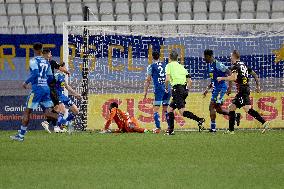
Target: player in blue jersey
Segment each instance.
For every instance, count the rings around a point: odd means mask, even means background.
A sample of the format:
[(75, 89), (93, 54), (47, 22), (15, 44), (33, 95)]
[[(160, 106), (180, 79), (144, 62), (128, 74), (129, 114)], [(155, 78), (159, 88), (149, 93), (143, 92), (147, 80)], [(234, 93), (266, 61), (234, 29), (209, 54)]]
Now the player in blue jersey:
[(168, 107), (171, 95), (170, 92), (165, 92), (165, 81), (166, 77), (165, 70), (166, 64), (165, 62), (161, 62), (159, 61), (160, 55), (160, 53), (156, 51), (155, 50), (152, 54), (154, 60), (152, 64), (148, 66), (147, 71), (147, 75), (145, 83), (144, 94), (144, 100), (147, 96), (148, 90), (152, 79), (153, 81), (154, 89), (154, 93), (155, 97), (153, 105), (154, 112), (153, 116), (156, 128), (152, 130), (154, 133), (158, 133), (161, 131), (160, 120), (159, 109), (162, 104), (163, 108), (163, 111), (165, 114), (168, 123), (168, 118), (167, 107)]
[(31, 114), (33, 109), (35, 109), (40, 105), (43, 110), (45, 115), (50, 118), (57, 119), (57, 115), (51, 112), (52, 110), (53, 104), (50, 97), (50, 90), (48, 84), (53, 78), (51, 69), (50, 65), (46, 59), (42, 55), (42, 43), (35, 43), (33, 46), (35, 57), (31, 59), (29, 63), (30, 71), (30, 76), (23, 84), (23, 86), (26, 90), (30, 82), (32, 86), (31, 94), (28, 97), (26, 104), (26, 108), (23, 114), (22, 119), (22, 124), (18, 134), (9, 138), (19, 141), (24, 141), (24, 139), (30, 118), (30, 114)]
[[(59, 101), (59, 105), (62, 106), (63, 106), (63, 110), (61, 109), (60, 108), (59, 115), (61, 117), (62, 117), (58, 122), (58, 127), (62, 126), (62, 124), (66, 124), (68, 127), (69, 131), (71, 131), (71, 127), (72, 123), (71, 123), (75, 116), (79, 114), (79, 111), (77, 107), (73, 101), (67, 96), (64, 94), (64, 90), (65, 88), (76, 97), (76, 98), (81, 99), (81, 95), (79, 94), (69, 86), (66, 82), (65, 78), (65, 74), (61, 72), (55, 74), (55, 86), (57, 93)], [(69, 110), (69, 113), (65, 121), (63, 118), (63, 116), (66, 110), (65, 107), (66, 106), (72, 111), (70, 112)]]
[[(209, 75), (211, 79), (211, 82), (203, 93), (204, 97), (205, 97), (208, 92), (211, 88), (213, 88), (212, 93), (212, 95), (209, 107), (211, 121), (211, 125), (210, 132), (216, 132), (216, 112), (220, 114), (227, 115), (229, 115), (229, 112), (221, 107), (224, 101), (224, 97), (226, 93), (229, 95), (231, 90), (231, 87), (228, 88), (227, 83), (224, 81), (217, 82), (217, 77), (224, 77), (230, 74), (230, 72), (228, 68), (222, 63), (215, 59), (214, 60), (213, 51), (207, 48), (204, 52), (204, 59), (207, 64), (208, 62), (209, 68)], [(238, 125), (239, 125), (240, 119), (240, 115), (238, 112), (236, 115), (237, 119), (236, 120)]]

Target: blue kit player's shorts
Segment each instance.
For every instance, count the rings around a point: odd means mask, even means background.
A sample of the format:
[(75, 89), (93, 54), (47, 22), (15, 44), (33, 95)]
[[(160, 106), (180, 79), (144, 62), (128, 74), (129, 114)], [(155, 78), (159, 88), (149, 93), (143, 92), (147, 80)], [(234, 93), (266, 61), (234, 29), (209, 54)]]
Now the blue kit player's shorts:
[(154, 94), (155, 94), (154, 106), (161, 106), (161, 105), (165, 106), (169, 105), (171, 94), (170, 92), (166, 93), (164, 89), (162, 90), (156, 90)]
[(33, 110), (37, 109), (39, 105), (40, 105), (42, 109), (50, 108), (53, 107), (53, 103), (50, 97), (50, 92), (49, 88), (39, 88), (35, 90), (32, 90), (27, 99), (26, 103), (26, 107)]
[(215, 85), (212, 91), (212, 95), (211, 100), (213, 102), (222, 104), (224, 101), (224, 97), (227, 91), (227, 87), (228, 88), (226, 84), (223, 84), (216, 87)]
[(59, 100), (59, 103), (62, 103), (66, 106), (71, 107), (74, 103), (71, 99), (63, 94), (62, 94), (58, 96)]

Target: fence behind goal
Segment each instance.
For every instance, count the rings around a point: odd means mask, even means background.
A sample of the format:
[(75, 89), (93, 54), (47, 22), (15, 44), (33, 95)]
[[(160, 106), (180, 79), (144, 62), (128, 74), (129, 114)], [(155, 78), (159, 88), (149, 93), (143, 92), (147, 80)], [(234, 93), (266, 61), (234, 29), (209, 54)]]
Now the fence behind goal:
[[(117, 101), (122, 109), (138, 119), (142, 126), (150, 128), (154, 126), (152, 115), (153, 90), (151, 89), (147, 99), (143, 99), (143, 92), (147, 66), (152, 63), (152, 50), (158, 50), (161, 54), (161, 61), (168, 62), (169, 53), (174, 49), (178, 51), (180, 58), (180, 63), (185, 65), (192, 77), (194, 83), (186, 102), (186, 107), (199, 116), (207, 118), (205, 127), (209, 127), (210, 120), (208, 108), (210, 100), (210, 95), (203, 99), (202, 93), (210, 81), (208, 73), (208, 66), (203, 59), (203, 51), (208, 48), (213, 50), (215, 58), (223, 62), (226, 66), (230, 67), (230, 53), (235, 49), (240, 51), (242, 60), (257, 73), (260, 78), (262, 93), (254, 93), (255, 85), (254, 79), (250, 79), (251, 91), (251, 100), (253, 107), (261, 113), (266, 119), (271, 121), (271, 128), (283, 128), (284, 110), (283, 64), (284, 58), (284, 19), (272, 19), (270, 20), (233, 20), (211, 21), (191, 21), (127, 22), (65, 22), (63, 28), (63, 42), (64, 60), (69, 63), (69, 68), (72, 73), (69, 79), (70, 84), (79, 91), (88, 90), (84, 99), (78, 105), (83, 104), (81, 119), (87, 121), (85, 126), (91, 129), (98, 129), (103, 127), (108, 113), (108, 105), (113, 101)], [(260, 124), (240, 109), (242, 116), (242, 122), (240, 128), (261, 128)], [(186, 129), (197, 128), (196, 123), (177, 115), (176, 120), (176, 127)], [(228, 128), (228, 122), (225, 116), (217, 115), (217, 128)], [(235, 94), (233, 93), (225, 99), (224, 107), (228, 106)], [(163, 114), (163, 128), (166, 128), (166, 122)], [(88, 80), (82, 78), (82, 73)], [(83, 108), (87, 108), (85, 113)]]

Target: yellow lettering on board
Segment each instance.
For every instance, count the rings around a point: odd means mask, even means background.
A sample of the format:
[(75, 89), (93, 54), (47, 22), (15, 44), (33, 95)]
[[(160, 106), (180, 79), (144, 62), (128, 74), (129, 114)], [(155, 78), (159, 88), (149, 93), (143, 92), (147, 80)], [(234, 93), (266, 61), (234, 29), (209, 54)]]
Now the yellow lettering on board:
[(140, 71), (144, 69), (143, 67), (139, 67), (133, 66), (133, 61), (132, 50), (132, 46), (129, 46), (128, 49), (128, 70), (131, 71)]
[[(10, 65), (11, 70), (15, 70), (15, 65), (13, 63), (12, 58), (14, 58), (16, 56), (15, 47), (14, 45), (4, 45), (0, 46), (0, 70), (4, 70), (4, 65), (5, 59), (7, 60), (9, 67)], [(11, 54), (4, 54), (4, 49), (11, 49)]]
[(21, 47), (19, 48), (24, 48), (26, 52), (25, 65), (26, 70), (30, 69), (29, 68), (30, 53), (30, 49), (34, 48), (33, 47), (33, 45), (28, 44), (24, 44), (19, 46)]
[(173, 50), (174, 49), (180, 49), (180, 63), (183, 64), (184, 64), (185, 52), (185, 46), (183, 45), (169, 45), (168, 47), (169, 55)]
[(108, 49), (108, 65), (110, 70), (115, 71), (122, 71), (124, 67), (124, 65), (113, 66), (112, 59), (113, 49), (118, 49), (122, 52), (124, 52), (124, 47), (120, 45), (110, 45)]

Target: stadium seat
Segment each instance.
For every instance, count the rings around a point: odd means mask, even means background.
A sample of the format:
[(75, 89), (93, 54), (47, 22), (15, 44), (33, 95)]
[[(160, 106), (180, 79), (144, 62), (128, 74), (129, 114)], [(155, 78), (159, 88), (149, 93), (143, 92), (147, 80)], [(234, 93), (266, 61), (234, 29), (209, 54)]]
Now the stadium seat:
[(23, 4), (23, 15), (37, 15), (35, 3), (31, 4), (32, 3), (26, 3), (28, 4)]
[(70, 3), (81, 3), (81, 0), (67, 0), (69, 4)]
[(223, 4), (221, 0), (210, 0), (212, 1), (208, 1), (210, 2), (209, 11), (210, 13), (219, 12), (223, 12)]
[(256, 12), (256, 19), (269, 19), (269, 13), (267, 12)]
[(149, 21), (160, 21), (161, 19), (160, 18), (160, 14), (156, 14), (158, 13), (154, 14), (156, 13), (152, 14), (148, 14), (147, 19)]
[(0, 4), (0, 15), (6, 15), (7, 14), (5, 4)]
[(25, 30), (24, 26), (13, 26), (15, 27), (11, 27), (11, 34), (25, 34)]
[(54, 3), (53, 6), (53, 11), (55, 15), (67, 15), (67, 8), (65, 3)]
[(44, 26), (47, 25), (48, 26), (53, 25), (53, 20), (52, 16), (44, 15), (46, 16), (40, 16), (39, 19), (39, 24), (40, 26)]
[(149, 2), (147, 3), (146, 12), (149, 13), (160, 13), (160, 7), (159, 2)]
[(242, 12), (240, 15), (240, 19), (254, 19), (254, 13), (250, 12)]
[(162, 13), (175, 13), (176, 11), (175, 3), (173, 2), (162, 2)]
[(54, 26), (55, 25), (50, 25), (52, 26), (40, 26), (40, 31), (42, 34), (46, 34), (50, 33), (51, 34), (55, 33)]
[(277, 11), (281, 12), (284, 12), (284, 1), (282, 0), (273, 0), (272, 3), (272, 11), (275, 12), (279, 12)]
[(36, 0), (36, 1), (38, 4), (43, 3), (50, 3), (50, 0)]
[(28, 3), (35, 3), (36, 0), (21, 0), (22, 5), (23, 4)]
[(205, 1), (194, 1), (193, 7), (193, 11), (194, 13), (207, 12), (207, 6)]
[(178, 20), (191, 20), (192, 19), (191, 14), (187, 13), (180, 13), (178, 16)]
[(145, 21), (145, 14), (132, 14), (132, 21)]
[[(82, 14), (83, 12), (81, 3), (70, 3), (69, 6), (69, 13), (72, 14)], [(95, 10), (97, 14), (97, 9), (95, 6), (96, 9)], [(88, 7), (92, 9), (90, 10), (93, 10), (92, 7)]]
[[(98, 14), (98, 8), (96, 3), (86, 3), (85, 6), (88, 6), (91, 13), (94, 14)], [(70, 6), (69, 8), (69, 14), (70, 12)], [(82, 11), (82, 8), (81, 9)]]
[(194, 13), (193, 19), (196, 20), (207, 20), (207, 14), (205, 13)]
[(270, 12), (270, 1), (264, 0), (258, 0), (257, 5), (257, 10), (258, 12), (263, 11)]
[(167, 14), (162, 14), (162, 20), (176, 20), (176, 17), (174, 13), (165, 13)]
[(210, 11), (209, 16), (209, 20), (223, 20), (222, 13), (216, 12), (211, 13)]
[(272, 19), (283, 18), (284, 18), (284, 12), (272, 12), (271, 17)]
[(104, 14), (106, 15), (101, 15), (101, 21), (114, 21), (114, 18), (112, 14)]
[(100, 5), (100, 11), (99, 9), (100, 14), (112, 14), (113, 12), (113, 7), (112, 2), (102, 2)]
[(241, 3), (241, 12), (255, 12), (255, 9), (254, 2), (250, 0), (243, 0)]
[(122, 15), (117, 15), (116, 20), (119, 21), (129, 21), (130, 19), (128, 14), (120, 14)]
[[(128, 0), (114, 0), (116, 3), (121, 2), (128, 2)], [(131, 1), (132, 0), (130, 0), (130, 1)]]
[(51, 15), (51, 7), (50, 3), (40, 3), (38, 6), (38, 15)]
[(12, 3), (11, 4), (13, 3), (18, 4), (20, 4), (20, 0), (6, 0), (6, 3), (8, 4)]
[(71, 15), (70, 17), (70, 21), (83, 21), (83, 16), (81, 15)]
[(116, 14), (129, 14), (129, 6), (128, 2), (119, 2), (115, 4), (117, 5), (116, 6), (115, 10)]
[(26, 27), (29, 26), (38, 26), (39, 25), (38, 21), (38, 17), (36, 16), (25, 16), (24, 23)]
[(8, 27), (8, 17), (6, 16), (0, 16), (0, 20), (1, 26), (0, 27)]
[(8, 4), (8, 8), (7, 11), (8, 15), (21, 15), (21, 9), (20, 4)]
[(26, 28), (26, 34), (39, 34), (40, 32), (39, 27), (37, 26), (29, 26), (27, 27)]
[(63, 22), (64, 22), (68, 21), (68, 17), (65, 15), (58, 15), (60, 16), (56, 16), (55, 19), (55, 26), (56, 32), (57, 34), (61, 34), (63, 30)]
[(145, 11), (145, 7), (143, 2), (133, 2), (131, 5), (131, 13), (134, 14), (143, 13), (144, 15)]
[(191, 2), (179, 2), (178, 5), (178, 13), (191, 13), (192, 11), (192, 9)]
[(138, 2), (144, 2), (144, 0), (129, 0), (133, 3)]
[(55, 4), (60, 3), (66, 3), (66, 0), (50, 0), (53, 2), (51, 3), (57, 3)]
[(234, 12), (226, 12), (224, 15), (224, 19), (238, 19), (238, 13)]
[(10, 18), (9, 25), (12, 26), (23, 26), (24, 24), (23, 25), (23, 20), (22, 16), (10, 16)]
[(225, 6), (225, 12), (239, 12), (239, 6), (237, 0), (227, 0)]

